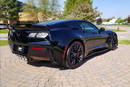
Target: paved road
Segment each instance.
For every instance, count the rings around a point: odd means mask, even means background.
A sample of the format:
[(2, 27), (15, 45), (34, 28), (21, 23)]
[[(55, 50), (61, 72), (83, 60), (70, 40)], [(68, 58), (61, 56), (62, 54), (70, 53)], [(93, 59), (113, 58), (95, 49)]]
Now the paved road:
[(25, 60), (19, 58), (15, 55), (11, 53), (8, 46), (0, 47), (0, 72), (0, 87), (130, 87), (130, 46), (124, 45), (119, 45), (119, 48), (113, 51), (109, 51), (103, 54), (91, 57), (90, 58), (89, 60), (86, 60), (84, 64), (80, 67), (76, 69), (72, 70), (67, 70), (56, 66), (52, 66), (49, 62), (37, 62), (32, 65), (28, 65)]
[(8, 38), (8, 34), (0, 34), (0, 40), (7, 40)]

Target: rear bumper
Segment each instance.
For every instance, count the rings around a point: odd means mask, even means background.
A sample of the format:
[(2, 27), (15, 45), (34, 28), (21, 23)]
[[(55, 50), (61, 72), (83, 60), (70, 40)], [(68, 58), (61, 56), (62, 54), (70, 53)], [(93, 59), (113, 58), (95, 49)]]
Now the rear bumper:
[(50, 61), (51, 59), (49, 58), (52, 58), (52, 54), (51, 56), (52, 52), (51, 54), (52, 50), (51, 52), (52, 48), (51, 45), (48, 41), (40, 42), (34, 42), (26, 43), (25, 45), (25, 43), (11, 42), (10, 40), (9, 44), (10, 42), (10, 47), (13, 53), (18, 55), (27, 56), (25, 57), (30, 57), (37, 60), (45, 60)]
[[(39, 60), (52, 61), (50, 62), (57, 63), (59, 65), (64, 66), (65, 64), (65, 62), (63, 58), (62, 57), (64, 53), (64, 47), (59, 46), (55, 46), (51, 43), (49, 41), (33, 42), (25, 43), (21, 43), (9, 41), (10, 47), (13, 53), (18, 55), (22, 55), (28, 57), (30, 57), (34, 59)], [(21, 47), (22, 50), (18, 49)]]

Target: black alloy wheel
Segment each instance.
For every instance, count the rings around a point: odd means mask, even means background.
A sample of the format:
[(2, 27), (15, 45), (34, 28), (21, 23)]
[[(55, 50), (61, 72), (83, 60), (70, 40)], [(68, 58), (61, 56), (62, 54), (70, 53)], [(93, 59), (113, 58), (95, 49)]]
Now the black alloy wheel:
[(117, 35), (114, 35), (111, 39), (109, 48), (112, 50), (115, 50), (117, 48), (118, 44), (118, 42)]
[(69, 68), (73, 69), (79, 67), (81, 64), (83, 60), (84, 56), (84, 48), (82, 44), (83, 43), (81, 43), (77, 41), (73, 43), (69, 46), (69, 47), (67, 51), (66, 58), (66, 67)]

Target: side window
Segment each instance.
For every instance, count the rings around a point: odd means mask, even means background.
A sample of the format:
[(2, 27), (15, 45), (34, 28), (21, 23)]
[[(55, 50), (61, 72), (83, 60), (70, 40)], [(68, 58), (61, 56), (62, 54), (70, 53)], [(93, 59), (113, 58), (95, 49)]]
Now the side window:
[(98, 29), (96, 27), (89, 23), (85, 22), (81, 22), (80, 26), (82, 30), (94, 31), (98, 31)]

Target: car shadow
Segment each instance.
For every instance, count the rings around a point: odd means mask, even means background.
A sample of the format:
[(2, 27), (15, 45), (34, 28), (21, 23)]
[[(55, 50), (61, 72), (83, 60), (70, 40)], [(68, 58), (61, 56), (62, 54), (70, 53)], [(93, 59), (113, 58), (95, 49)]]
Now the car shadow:
[(36, 67), (44, 67), (42, 66), (46, 67), (55, 68), (62, 70), (67, 70), (67, 68), (62, 66), (59, 66), (55, 64), (53, 64), (49, 61), (36, 61), (29, 64)]
[(79, 66), (81, 66), (88, 61), (96, 57), (104, 54), (112, 50), (106, 49), (99, 51), (93, 53), (89, 55), (85, 58), (84, 59), (81, 65)]
[(49, 61), (36, 61), (31, 63), (30, 64), (30, 65), (38, 67), (42, 67), (42, 66), (54, 68), (59, 68), (59, 66), (53, 64)]
[[(64, 67), (52, 64), (50, 61), (34, 61), (36, 62), (32, 62), (30, 65), (38, 67), (43, 67), (44, 65), (44, 67), (57, 68), (61, 70), (69, 70), (69, 69)], [(96, 57), (100, 55), (102, 55), (110, 51), (111, 50), (105, 49), (103, 50), (92, 53), (88, 56), (85, 58), (84, 59), (82, 63), (78, 68), (91, 59)]]

